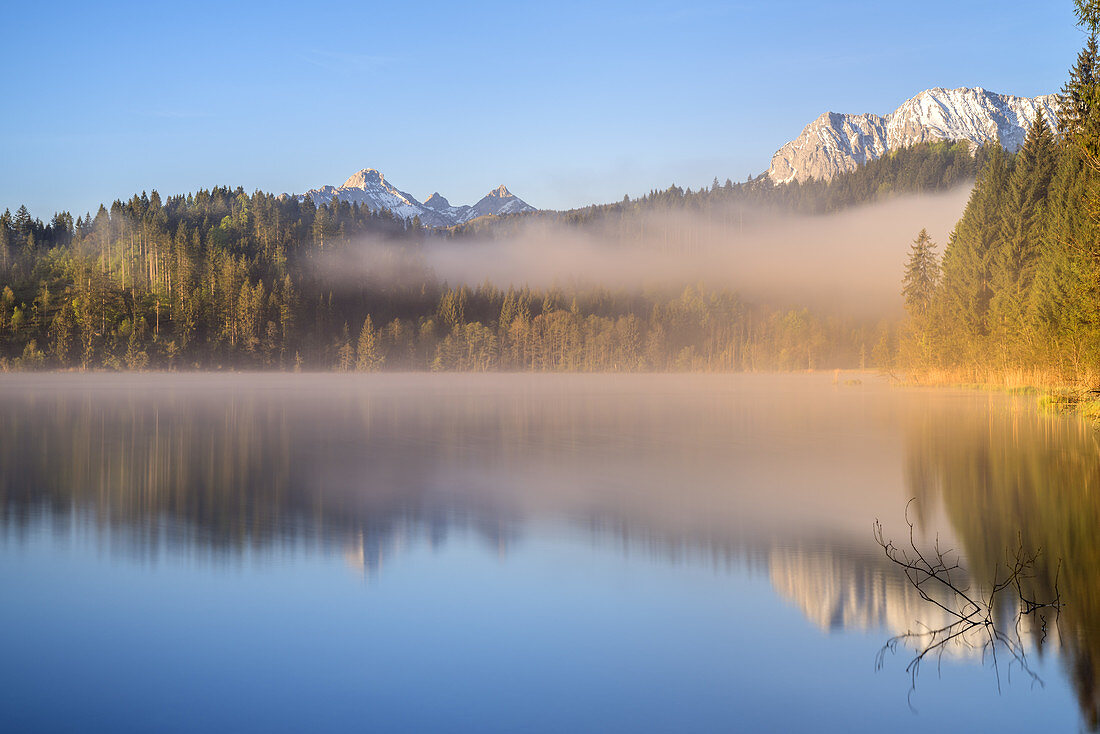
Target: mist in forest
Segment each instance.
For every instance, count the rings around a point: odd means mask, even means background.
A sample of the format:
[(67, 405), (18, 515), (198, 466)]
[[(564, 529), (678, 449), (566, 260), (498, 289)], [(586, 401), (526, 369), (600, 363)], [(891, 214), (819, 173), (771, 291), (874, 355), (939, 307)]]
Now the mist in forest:
[[(970, 197), (970, 185), (940, 194), (901, 197), (828, 215), (803, 215), (734, 207), (718, 210), (630, 214), (580, 226), (533, 219), (511, 234), (427, 241), (419, 254), (441, 282), (473, 286), (488, 281), (499, 287), (602, 287), (621, 289), (674, 287), (692, 284), (734, 290), (751, 302), (810, 307), (850, 315), (895, 315), (901, 312), (900, 281), (908, 247), (921, 229), (926, 227), (941, 250)], [(328, 273), (356, 279), (372, 273), (377, 279), (396, 277), (390, 246), (367, 241), (349, 258), (341, 254), (338, 264), (328, 262)]]
[(426, 259), (441, 279), (473, 285), (487, 279), (494, 283), (541, 286), (573, 282), (611, 287), (654, 287), (695, 283), (735, 290), (751, 301), (824, 307), (835, 306), (847, 311), (900, 310), (900, 280), (908, 246), (923, 226), (941, 246), (961, 214), (969, 196), (969, 186), (939, 195), (908, 197), (828, 215), (808, 216), (734, 209), (715, 215), (687, 211), (642, 215), (634, 222), (606, 223), (585, 230), (534, 222), (517, 237), (494, 241), (449, 241), (425, 250)]

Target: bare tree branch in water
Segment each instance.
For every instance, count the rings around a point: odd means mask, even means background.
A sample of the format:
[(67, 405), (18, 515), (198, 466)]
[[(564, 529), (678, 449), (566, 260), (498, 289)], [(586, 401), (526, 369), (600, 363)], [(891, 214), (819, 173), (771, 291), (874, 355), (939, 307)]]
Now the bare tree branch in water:
[[(876, 669), (882, 669), (887, 653), (895, 653), (901, 644), (910, 647), (917, 652), (906, 668), (912, 680), (908, 696), (910, 708), (922, 662), (935, 657), (939, 672), (943, 656), (953, 646), (980, 652), (983, 665), (991, 658), (999, 692), (1001, 691), (1000, 650), (1008, 657), (1007, 675), (1010, 682), (1013, 667), (1017, 666), (1036, 686), (1044, 683), (1030, 666), (1020, 627), (1025, 618), (1032, 618), (1039, 627), (1040, 642), (1046, 637), (1049, 613), (1055, 622), (1062, 606), (1056, 573), (1052, 600), (1038, 600), (1030, 597), (1024, 588), (1025, 581), (1033, 577), (1032, 569), (1041, 551), (1026, 553), (1021, 540), (1016, 550), (1006, 549), (1004, 562), (997, 565), (991, 583), (984, 587), (971, 586), (959, 562), (959, 554), (951, 549), (941, 550), (938, 537), (931, 549), (922, 551), (916, 541), (914, 524), (909, 515), (912, 498), (906, 506), (905, 519), (909, 529), (908, 547), (900, 547), (885, 538), (881, 522), (874, 522), (874, 536), (889, 560), (902, 568), (907, 579), (922, 599), (945, 613), (946, 623), (937, 627), (924, 626), (918, 631), (910, 630), (887, 641), (876, 657)], [(997, 608), (1015, 602), (1015, 618), (1010, 626), (999, 623), (996, 617)]]

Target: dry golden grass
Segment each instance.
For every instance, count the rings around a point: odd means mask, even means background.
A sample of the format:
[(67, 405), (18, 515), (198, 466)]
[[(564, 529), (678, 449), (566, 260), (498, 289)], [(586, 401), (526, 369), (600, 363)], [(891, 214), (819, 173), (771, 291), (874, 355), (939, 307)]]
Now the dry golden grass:
[(1064, 371), (1046, 368), (1014, 368), (1002, 369), (980, 368), (933, 368), (909, 371), (899, 380), (903, 384), (933, 387), (949, 387), (1006, 392), (1016, 394), (1033, 394), (1038, 396), (1039, 409), (1060, 412), (1073, 412), (1091, 420), (1100, 420), (1100, 393), (1094, 387), (1100, 383), (1100, 378), (1094, 375), (1068, 374)]

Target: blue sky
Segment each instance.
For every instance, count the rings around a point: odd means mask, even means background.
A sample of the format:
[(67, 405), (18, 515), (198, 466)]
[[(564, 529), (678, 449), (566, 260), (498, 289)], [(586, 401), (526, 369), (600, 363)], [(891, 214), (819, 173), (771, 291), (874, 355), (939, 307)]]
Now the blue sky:
[(472, 203), (501, 182), (536, 207), (564, 208), (640, 194), (671, 183), (698, 188), (717, 176), (739, 180), (766, 169), (772, 152), (823, 111), (885, 113), (924, 88), (971, 86), (1029, 96), (1058, 90), (1083, 41), (1068, 0), (928, 0), (915, 4), (868, 0), (737, 2), (586, 2), (251, 3), (17, 3), (5, 7), (5, 41), (0, 47), (5, 80), (0, 129), (0, 209), (27, 204), (43, 220), (62, 208), (78, 213), (145, 189), (170, 194), (223, 184), (283, 193), (339, 183), (360, 167), (378, 168), (396, 185), (422, 199), (437, 189), (454, 203)]

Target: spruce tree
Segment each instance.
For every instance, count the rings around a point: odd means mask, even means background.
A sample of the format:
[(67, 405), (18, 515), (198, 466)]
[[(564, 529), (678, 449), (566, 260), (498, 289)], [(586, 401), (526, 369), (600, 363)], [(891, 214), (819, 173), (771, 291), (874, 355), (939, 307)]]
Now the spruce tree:
[(21, 205), (14, 216), (13, 223), (14, 229), (21, 235), (25, 236), (31, 231), (33, 223), (33, 219), (25, 205)]
[(1030, 302), (1030, 323), (1038, 336), (1046, 362), (1059, 364), (1067, 373), (1080, 377), (1100, 363), (1097, 339), (1100, 335), (1100, 61), (1097, 38), (1100, 27), (1100, 0), (1075, 0), (1077, 16), (1088, 37), (1060, 97), (1060, 131), (1067, 144), (1059, 157), (1057, 171), (1048, 194), (1042, 226), (1042, 246)]
[(942, 270), (941, 307), (949, 317), (952, 328), (949, 334), (953, 360), (972, 361), (981, 358), (982, 343), (988, 332), (988, 311), (992, 294), (991, 279), (992, 261), (1000, 233), (1001, 211), (1009, 176), (1008, 161), (1003, 148), (996, 144), (991, 144), (986, 163), (972, 192), (966, 208), (944, 251)]
[(992, 258), (992, 296), (990, 304), (991, 326), (1003, 349), (1008, 348), (1011, 342), (1020, 340), (1029, 344), (1031, 334), (1027, 327), (1026, 314), (1037, 263), (1039, 259), (1043, 208), (1056, 164), (1056, 147), (1052, 132), (1040, 113), (1029, 129), (1026, 139), (1017, 156), (1008, 184), (997, 245)]
[(1078, 22), (1082, 26), (1092, 35), (1097, 35), (1100, 31), (1100, 0), (1074, 0), (1075, 10), (1078, 17)]
[(906, 308), (913, 320), (922, 320), (928, 314), (936, 294), (940, 279), (940, 268), (936, 253), (936, 247), (926, 230), (922, 229), (910, 247), (909, 257), (905, 269), (902, 292), (905, 299)]
[(1070, 78), (1064, 86), (1058, 99), (1060, 132), (1070, 140), (1084, 132), (1090, 122), (1092, 103), (1098, 81), (1098, 52), (1096, 36), (1092, 35), (1088, 39), (1085, 46), (1079, 54), (1075, 65), (1070, 71)]
[(1100, 334), (1100, 231), (1095, 220), (1079, 204), (1097, 177), (1078, 156), (1066, 153), (1062, 158), (1050, 190), (1042, 238), (1043, 245), (1030, 304), (1030, 319), (1050, 360), (1079, 377), (1096, 360)]
[(939, 342), (934, 326), (933, 309), (941, 278), (940, 265), (937, 258), (935, 244), (923, 228), (911, 246), (903, 280), (903, 295), (910, 318), (903, 331), (900, 346), (904, 361), (913, 366), (928, 366), (936, 356), (932, 345)]

